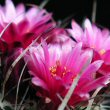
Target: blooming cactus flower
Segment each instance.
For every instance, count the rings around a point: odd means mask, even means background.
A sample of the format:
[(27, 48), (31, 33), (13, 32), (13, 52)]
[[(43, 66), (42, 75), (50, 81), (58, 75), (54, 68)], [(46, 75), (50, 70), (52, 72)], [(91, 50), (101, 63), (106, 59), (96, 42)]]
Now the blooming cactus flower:
[(47, 30), (52, 27), (56, 25), (55, 24), (52, 20), (51, 14), (47, 13), (47, 11), (36, 6), (31, 8), (26, 12), (25, 13), (25, 8), (23, 4), (19, 4), (15, 9), (15, 7), (12, 2), (11, 0), (6, 0), (6, 5), (4, 7), (0, 6), (0, 32), (2, 32), (5, 27), (11, 22), (12, 22), (5, 31), (3, 35), (1, 36), (0, 41), (0, 50), (5, 50), (6, 44), (8, 49), (17, 46), (23, 46), (21, 47), (26, 48), (32, 41), (34, 39), (39, 36), (39, 35)]
[(92, 48), (94, 51), (94, 60), (101, 59), (105, 62), (104, 63), (101, 68), (100, 71), (100, 73), (105, 74), (110, 73), (110, 56), (109, 58), (110, 50), (110, 34), (108, 29), (102, 29), (102, 30), (95, 25), (96, 24), (91, 24), (89, 20), (87, 18), (84, 22), (84, 31), (73, 19), (72, 24), (72, 29), (68, 29), (68, 32), (75, 38), (77, 42), (83, 42), (83, 47), (86, 48)]
[(99, 60), (94, 62), (91, 64), (92, 55), (92, 51), (90, 50), (81, 51), (82, 45), (82, 43), (78, 43), (74, 48), (69, 45), (69, 43), (66, 43), (62, 45), (58, 44), (49, 44), (47, 45), (44, 41), (42, 45), (42, 46), (37, 48), (37, 46), (36, 45), (30, 48), (28, 53), (25, 55), (25, 59), (26, 63), (28, 60), (28, 65), (29, 73), (33, 76), (32, 79), (32, 83), (39, 88), (36, 94), (46, 98), (47, 97), (48, 97), (54, 102), (57, 104), (59, 104), (56, 102), (60, 102), (57, 96), (57, 93), (61, 95), (61, 97), (64, 97), (71, 85), (74, 80), (75, 77), (79, 74), (83, 67), (83, 65), (87, 63), (87, 62), (89, 58), (89, 62), (86, 69), (83, 72), (80, 80), (72, 96), (74, 96), (75, 97), (70, 99), (70, 104), (74, 105), (74, 104), (79, 102), (83, 100), (87, 100), (89, 97), (89, 92), (101, 86), (107, 82), (108, 76), (104, 76), (97, 79), (96, 78), (96, 72), (99, 68), (101, 65), (103, 61)]

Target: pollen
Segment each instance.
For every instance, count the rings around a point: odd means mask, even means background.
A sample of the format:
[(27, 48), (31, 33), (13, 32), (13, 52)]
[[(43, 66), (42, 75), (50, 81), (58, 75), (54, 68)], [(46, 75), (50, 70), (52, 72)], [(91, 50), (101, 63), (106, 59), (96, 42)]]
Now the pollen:
[[(55, 65), (51, 66), (49, 69), (51, 76), (54, 76), (52, 77), (57, 76), (58, 72), (61, 76), (62, 77), (64, 77), (66, 73), (71, 72), (71, 70), (69, 70), (66, 66), (62, 65), (61, 64), (59, 60), (57, 60)], [(59, 73), (60, 71), (61, 69), (61, 73)], [(65, 67), (60, 67), (63, 66)]]
[(52, 76), (56, 76), (56, 73), (57, 69), (60, 65), (60, 61), (58, 59), (56, 62), (56, 65), (49, 68), (50, 72)]
[(56, 72), (56, 68), (58, 67), (55, 66), (53, 66), (49, 68), (50, 72), (53, 74), (57, 73)]
[(101, 49), (99, 52), (101, 56), (102, 55), (106, 52), (105, 49)]

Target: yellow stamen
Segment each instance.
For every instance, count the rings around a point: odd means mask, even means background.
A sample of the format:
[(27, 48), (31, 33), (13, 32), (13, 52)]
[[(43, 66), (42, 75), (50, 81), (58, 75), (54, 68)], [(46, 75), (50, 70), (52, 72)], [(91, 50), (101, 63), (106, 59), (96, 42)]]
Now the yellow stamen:
[(52, 66), (54, 67), (49, 68), (50, 72), (54, 74), (56, 71), (56, 66)]
[[(52, 76), (56, 76), (57, 75), (57, 71), (61, 65), (59, 60), (57, 60), (56, 63), (56, 65), (49, 68), (49, 70)], [(70, 72), (70, 69), (69, 71), (65, 65), (63, 69), (63, 70), (61, 74), (62, 74), (62, 78), (66, 73)]]
[(102, 55), (106, 52), (105, 49), (101, 49), (99, 52), (101, 56)]
[(57, 67), (60, 66), (60, 61), (58, 59), (56, 62), (56, 65), (49, 68), (50, 72), (52, 76), (56, 76)]

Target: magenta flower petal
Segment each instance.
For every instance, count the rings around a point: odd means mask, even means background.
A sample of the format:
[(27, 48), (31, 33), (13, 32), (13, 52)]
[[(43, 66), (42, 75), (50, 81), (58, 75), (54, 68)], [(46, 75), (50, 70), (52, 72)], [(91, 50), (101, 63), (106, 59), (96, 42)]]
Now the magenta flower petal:
[(88, 61), (88, 65), (90, 62), (91, 64), (93, 53), (91, 50), (86, 50), (85, 52), (81, 54), (80, 59), (80, 63), (79, 61), (75, 61), (78, 63), (76, 63), (76, 67), (75, 67), (78, 73), (79, 73), (82, 68), (83, 68), (84, 64), (86, 64)]
[(84, 22), (84, 26), (86, 30), (87, 28), (87, 30), (91, 37), (93, 35), (93, 31), (92, 26), (89, 20), (90, 19), (86, 19)]
[(109, 58), (110, 54), (110, 50), (109, 50), (104, 54), (102, 55), (102, 59), (103, 59), (106, 65), (110, 65), (110, 56)]
[(11, 0), (6, 0), (6, 8), (5, 9), (6, 13), (6, 17), (8, 21), (12, 21), (11, 20), (16, 17), (16, 10)]
[(106, 86), (106, 83), (107, 85), (110, 79), (110, 76), (104, 76), (102, 77), (101, 77), (93, 81), (92, 81), (85, 85), (86, 86), (82, 88), (82, 91), (85, 92), (90, 92), (92, 90), (97, 89), (95, 88)]
[[(16, 11), (18, 15), (24, 12), (25, 12), (25, 8), (23, 4), (19, 4), (16, 8)], [(24, 16), (24, 15), (23, 14), (23, 16)]]
[(81, 78), (84, 78), (82, 79), (86, 78), (91, 81), (95, 79), (96, 77), (96, 73), (95, 73), (101, 66), (103, 62), (104, 61), (100, 60), (98, 62), (98, 60), (94, 62), (89, 66), (88, 67), (84, 73)]
[(80, 43), (72, 50), (74, 51), (71, 51), (68, 57), (66, 64), (67, 67), (68, 65), (70, 69), (71, 67), (72, 69), (73, 63), (76, 63), (73, 61), (77, 61), (80, 55), (81, 51), (82, 43)]
[(48, 88), (44, 81), (37, 77), (33, 77), (35, 78), (32, 78), (32, 83), (36, 85), (37, 86), (39, 86), (48, 91)]
[[(68, 29), (68, 31), (77, 41), (81, 41), (81, 40), (83, 36), (82, 37), (83, 31), (79, 25), (73, 20), (72, 21), (72, 29)], [(74, 31), (71, 30), (74, 29)]]

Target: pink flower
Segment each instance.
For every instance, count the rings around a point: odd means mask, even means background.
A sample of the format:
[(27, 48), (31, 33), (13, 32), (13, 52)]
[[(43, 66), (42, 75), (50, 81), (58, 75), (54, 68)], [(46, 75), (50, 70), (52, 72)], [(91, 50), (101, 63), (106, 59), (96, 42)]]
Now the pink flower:
[(94, 59), (92, 60), (97, 60), (97, 59), (99, 60), (100, 59), (104, 61), (104, 63), (101, 68), (100, 70), (100, 74), (101, 73), (105, 74), (110, 73), (110, 56), (109, 58), (110, 50), (110, 33), (108, 29), (102, 29), (102, 30), (95, 25), (96, 24), (91, 24), (89, 20), (87, 18), (84, 22), (84, 29), (82, 29), (73, 19), (72, 24), (72, 29), (68, 29), (68, 32), (75, 38), (77, 42), (83, 42), (83, 47), (86, 48), (90, 48), (94, 50)]
[(62, 45), (58, 44), (59, 43), (52, 45), (54, 44), (48, 44), (48, 45), (44, 42), (43, 41), (43, 45), (40, 47), (38, 49), (36, 45), (30, 48), (28, 53), (25, 56), (25, 61), (29, 61), (28, 62), (29, 73), (33, 76), (32, 78), (32, 82), (36, 87), (37, 85), (38, 90), (36, 94), (46, 98), (47, 97), (48, 97), (56, 104), (58, 104), (60, 101), (57, 96), (57, 93), (59, 93), (63, 99), (65, 95), (70, 87), (71, 84), (75, 77), (79, 74), (82, 69), (84, 64), (87, 63), (87, 62), (89, 58), (89, 62), (86, 69), (84, 70), (80, 80), (77, 86), (69, 103), (73, 105), (80, 102), (80, 101), (87, 100), (89, 97), (89, 92), (101, 86), (105, 86), (103, 85), (106, 84), (109, 78), (109, 76), (107, 76), (101, 77), (97, 79), (96, 76), (96, 72), (100, 67), (103, 61), (99, 60), (94, 62), (91, 64), (92, 55), (92, 51), (91, 50), (87, 50), (83, 51), (81, 50), (82, 44), (83, 43), (78, 43), (74, 48), (67, 43), (66, 43)]
[(48, 12), (44, 9), (39, 9), (41, 8), (37, 7), (38, 6), (30, 8), (27, 12), (25, 12), (25, 8), (23, 4), (19, 4), (15, 9), (15, 7), (12, 2), (11, 0), (6, 0), (6, 5), (4, 7), (0, 6), (0, 31), (1, 33), (6, 26), (8, 24), (12, 21), (13, 21), (11, 25), (5, 30), (5, 33), (1, 36), (0, 41), (0, 50), (5, 51), (8, 47), (8, 51), (9, 50), (17, 46), (18, 47), (22, 46), (20, 47), (26, 48), (32, 41), (33, 40), (37, 37), (42, 33), (46, 31), (54, 26), (55, 26), (55, 22), (52, 22), (52, 19), (51, 14), (47, 13)]

